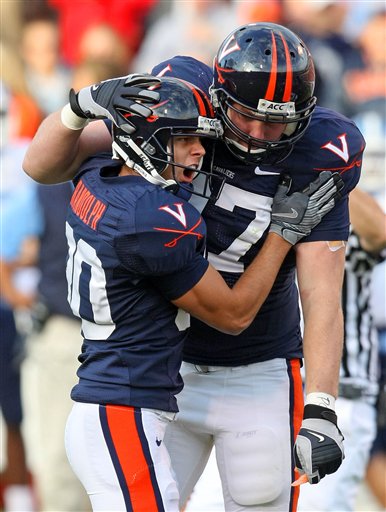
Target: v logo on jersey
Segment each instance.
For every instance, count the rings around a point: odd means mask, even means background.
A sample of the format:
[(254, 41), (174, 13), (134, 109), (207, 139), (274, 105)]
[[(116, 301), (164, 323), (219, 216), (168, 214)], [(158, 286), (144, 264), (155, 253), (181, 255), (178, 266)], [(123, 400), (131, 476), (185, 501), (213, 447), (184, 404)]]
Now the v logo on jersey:
[(177, 209), (177, 211), (174, 210), (169, 207), (171, 206), (163, 206), (158, 209), (164, 211), (174, 216), (186, 229), (187, 224), (186, 221), (186, 217), (185, 213), (183, 209), (183, 204), (181, 203), (174, 203), (174, 205)]
[(169, 64), (163, 68), (156, 76), (159, 77), (163, 77), (167, 72), (171, 72), (172, 70), (172, 68), (170, 64)]
[(349, 158), (348, 146), (346, 138), (346, 134), (345, 133), (337, 137), (341, 142), (341, 148), (340, 148), (332, 143), (331, 141), (320, 148), (322, 149), (327, 149), (331, 151), (341, 158), (345, 163), (347, 163)]
[(199, 239), (203, 238), (203, 234), (199, 232), (195, 232), (194, 230), (201, 224), (202, 220), (201, 216), (196, 223), (196, 224), (189, 229), (185, 231), (167, 228), (164, 228), (154, 227), (155, 230), (167, 232), (172, 233), (176, 233), (180, 234), (171, 240), (171, 241), (164, 244), (165, 247), (171, 248), (176, 246), (178, 241), (184, 237), (189, 235), (194, 236), (196, 236), (198, 240)]

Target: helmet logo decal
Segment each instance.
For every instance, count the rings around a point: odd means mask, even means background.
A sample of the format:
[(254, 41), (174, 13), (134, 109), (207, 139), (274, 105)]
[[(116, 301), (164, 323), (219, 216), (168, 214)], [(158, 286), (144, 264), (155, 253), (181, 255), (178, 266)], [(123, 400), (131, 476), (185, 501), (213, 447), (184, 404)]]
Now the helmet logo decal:
[(258, 112), (265, 115), (274, 114), (280, 114), (288, 118), (292, 118), (296, 116), (295, 107), (295, 103), (293, 102), (280, 103), (269, 101), (264, 99), (260, 99), (257, 108)]
[(174, 203), (174, 205), (177, 209), (177, 211), (174, 210), (169, 207), (171, 206), (163, 206), (158, 209), (164, 211), (170, 214), (174, 217), (186, 228), (186, 217), (185, 213), (183, 209), (183, 204), (181, 203)]
[(218, 119), (211, 118), (200, 116), (198, 118), (198, 124), (197, 133), (210, 133), (214, 132), (215, 135), (219, 137), (223, 135), (223, 128), (220, 120)]
[(333, 152), (334, 153), (339, 157), (346, 163), (348, 162), (349, 156), (348, 147), (346, 137), (346, 133), (343, 134), (337, 137), (341, 142), (341, 148), (335, 145), (330, 140), (328, 143), (321, 147), (321, 149), (326, 149)]
[(240, 48), (237, 41), (235, 41), (235, 37), (233, 34), (229, 39), (224, 45), (218, 58), (219, 63), (226, 56), (235, 51), (240, 50)]

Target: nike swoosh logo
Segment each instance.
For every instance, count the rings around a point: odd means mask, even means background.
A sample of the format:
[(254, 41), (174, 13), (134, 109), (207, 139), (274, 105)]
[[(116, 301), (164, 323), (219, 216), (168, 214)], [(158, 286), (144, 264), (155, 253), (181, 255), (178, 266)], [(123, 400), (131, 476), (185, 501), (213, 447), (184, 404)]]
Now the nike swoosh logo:
[(92, 87), (92, 91), (96, 91), (99, 87), (99, 85), (93, 85)]
[(157, 446), (160, 446), (162, 442), (162, 440), (160, 440), (157, 438), (156, 437), (156, 442)]
[(273, 213), (272, 216), (280, 217), (285, 218), (296, 219), (298, 216), (298, 212), (293, 208), (291, 208), (291, 213)]
[(324, 436), (321, 435), (311, 431), (307, 431), (307, 432), (315, 437), (319, 440), (318, 442), (320, 443), (324, 441), (325, 440)]
[(259, 169), (257, 166), (254, 171), (255, 174), (258, 175), (280, 175), (280, 173), (264, 171)]

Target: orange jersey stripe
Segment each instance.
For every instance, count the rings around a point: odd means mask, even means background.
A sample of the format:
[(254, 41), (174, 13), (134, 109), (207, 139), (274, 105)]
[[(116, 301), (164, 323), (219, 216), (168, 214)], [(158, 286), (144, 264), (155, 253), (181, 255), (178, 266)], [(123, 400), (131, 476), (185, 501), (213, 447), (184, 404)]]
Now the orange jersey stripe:
[[(300, 429), (303, 417), (304, 403), (302, 380), (300, 372), (300, 361), (296, 359), (290, 361), (290, 369), (293, 385), (293, 395), (292, 399), (293, 407), (292, 413), (293, 413), (292, 423), (293, 427), (293, 433), (294, 437), (293, 441), (294, 443)], [(296, 512), (299, 496), (300, 486), (292, 487), (292, 503), (291, 512)], [(295, 470), (295, 479), (299, 478), (299, 473)]]
[(286, 75), (285, 88), (282, 101), (286, 102), (290, 101), (291, 97), (293, 77), (293, 74), (290, 54), (288, 46), (282, 34), (280, 32), (280, 36), (282, 40), (285, 52), (286, 62)]
[(125, 479), (130, 495), (133, 512), (139, 511), (154, 512), (158, 512), (157, 505), (147, 461), (144, 455), (135, 420), (135, 412), (133, 407), (106, 406), (106, 413), (111, 436)]
[(275, 36), (272, 30), (272, 63), (269, 82), (265, 96), (265, 100), (266, 99), (270, 101), (273, 101), (276, 87), (277, 75), (277, 49)]

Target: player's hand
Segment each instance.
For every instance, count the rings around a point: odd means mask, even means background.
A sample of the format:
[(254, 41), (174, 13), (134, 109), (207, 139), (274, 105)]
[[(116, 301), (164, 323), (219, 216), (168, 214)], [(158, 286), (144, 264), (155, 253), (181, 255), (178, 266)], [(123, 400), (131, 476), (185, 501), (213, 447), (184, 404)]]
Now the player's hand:
[(344, 459), (343, 436), (337, 425), (337, 416), (333, 410), (315, 405), (311, 404), (305, 406), (304, 411), (304, 418), (294, 446), (294, 453), (296, 466), (299, 472), (306, 475), (309, 483), (314, 484), (318, 483), (326, 474), (334, 473), (339, 467)]
[(270, 231), (276, 233), (293, 245), (303, 238), (311, 233), (311, 231), (334, 206), (341, 196), (340, 192), (345, 185), (339, 174), (328, 171), (324, 171), (319, 174), (318, 178), (301, 191), (290, 194), (291, 180), (288, 176), (283, 176), (273, 200)]
[(70, 105), (73, 112), (79, 117), (89, 119), (109, 119), (116, 125), (128, 133), (132, 133), (136, 129), (129, 119), (131, 114), (147, 117), (152, 114), (151, 105), (159, 102), (159, 93), (148, 88), (161, 82), (160, 80), (150, 75), (131, 74), (127, 76), (108, 80), (83, 88), (76, 94), (72, 88), (70, 92)]

